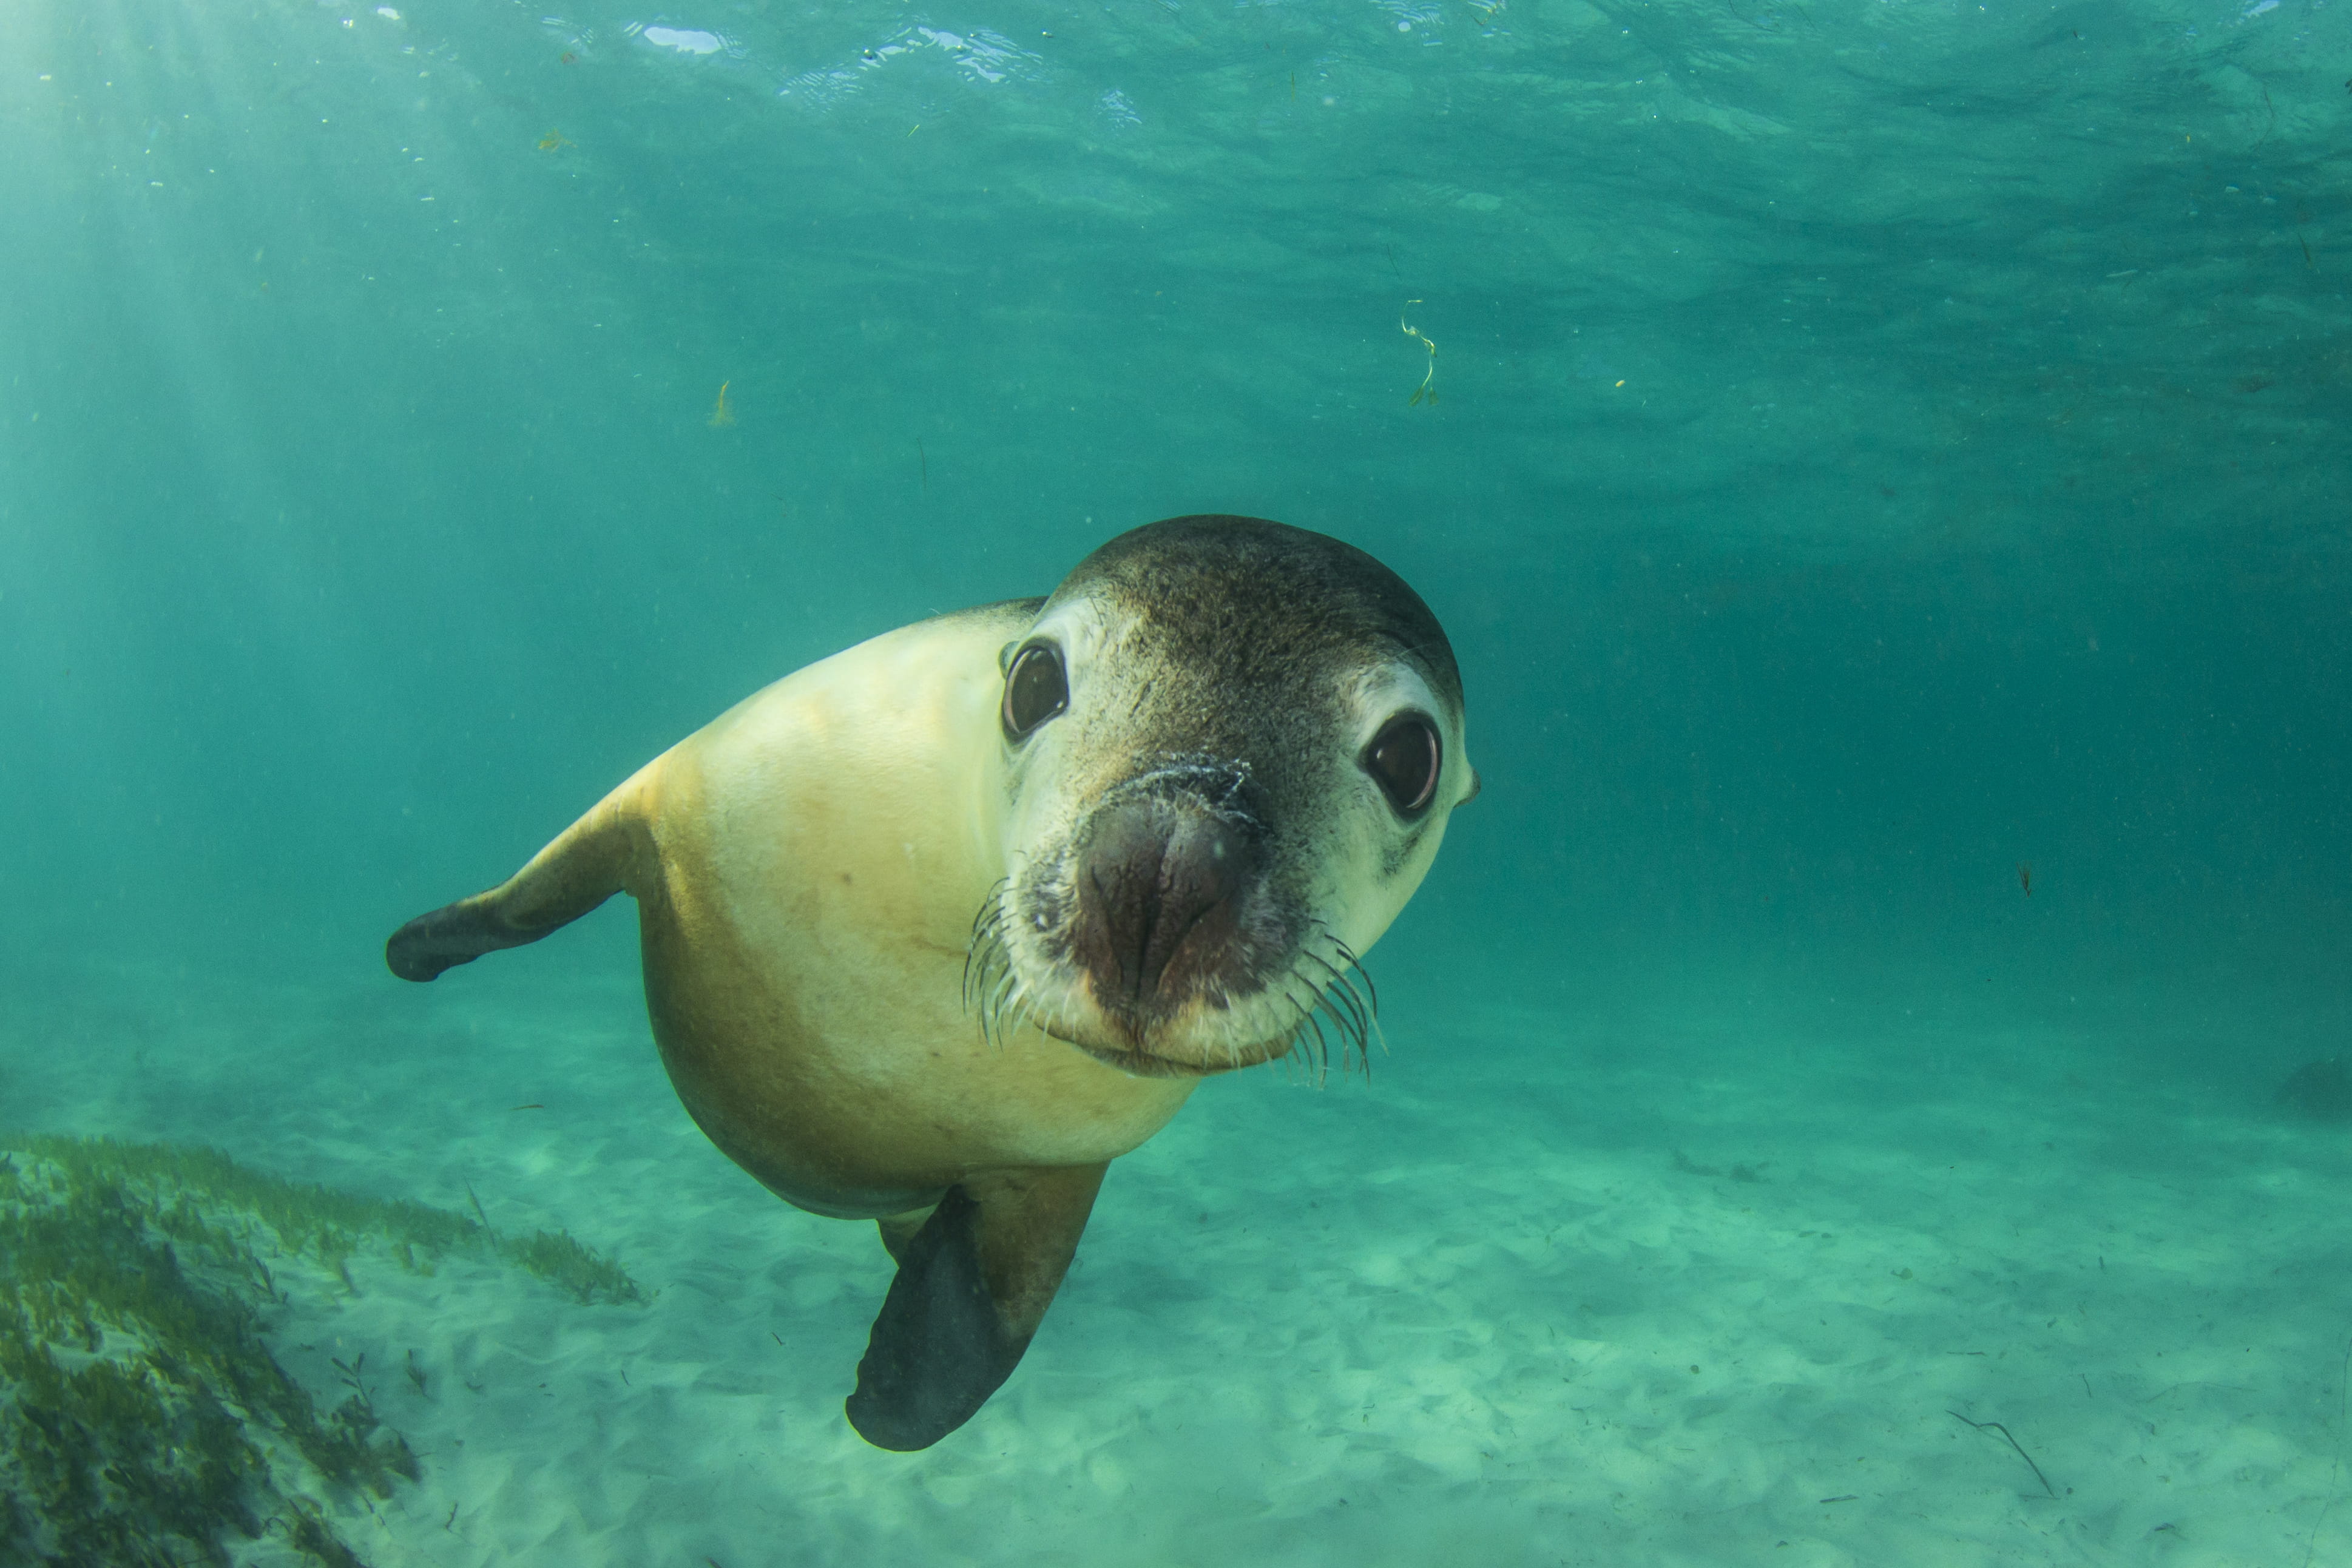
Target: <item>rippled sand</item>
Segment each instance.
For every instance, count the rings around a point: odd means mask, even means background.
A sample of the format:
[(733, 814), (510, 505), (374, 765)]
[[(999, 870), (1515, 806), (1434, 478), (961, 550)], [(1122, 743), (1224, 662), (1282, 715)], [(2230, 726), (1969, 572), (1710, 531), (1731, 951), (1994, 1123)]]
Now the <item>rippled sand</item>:
[(2085, 1066), (2131, 1059), (2122, 1021), (2086, 997), (2036, 1024), (1966, 1022), (1930, 997), (1790, 1001), (1727, 973), (1631, 1005), (1449, 1008), (1444, 973), (1390, 978), (1391, 1055), (1318, 1089), (1276, 1071), (1210, 1084), (1162, 1137), (1114, 1167), (1072, 1277), (1023, 1367), (973, 1423), (926, 1454), (888, 1455), (856, 1440), (839, 1414), (889, 1268), (871, 1228), (795, 1213), (736, 1173), (685, 1120), (646, 1041), (631, 976), (578, 955), (508, 959), (415, 991), (360, 973), (341, 989), (215, 996), (184, 976), (123, 972), (0, 1040), (10, 1120), (41, 1129), (210, 1141), (269, 1171), (469, 1210), (468, 1184), (500, 1228), (563, 1227), (623, 1263), (654, 1298), (646, 1307), (582, 1307), (540, 1281), (478, 1261), (423, 1277), (362, 1262), (352, 1298), (312, 1281), (274, 1331), (280, 1359), (329, 1403), (341, 1396), (328, 1358), (368, 1354), (378, 1408), (422, 1456), (423, 1482), (343, 1521), (344, 1535), (375, 1564), (1129, 1563), (2285, 1563), (2352, 1554), (2352, 1508), (2338, 1461), (2352, 1134), (2277, 1120), (2263, 1060), (2235, 1088)]

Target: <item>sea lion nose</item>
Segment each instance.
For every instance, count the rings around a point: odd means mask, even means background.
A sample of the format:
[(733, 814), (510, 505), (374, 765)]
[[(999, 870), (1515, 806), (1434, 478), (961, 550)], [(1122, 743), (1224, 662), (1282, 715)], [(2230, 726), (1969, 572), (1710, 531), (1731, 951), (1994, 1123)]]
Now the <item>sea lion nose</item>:
[(1219, 968), (1239, 923), (1241, 896), (1256, 861), (1252, 842), (1239, 827), (1210, 813), (1161, 801), (1140, 800), (1112, 805), (1096, 818), (1081, 851), (1078, 870), (1078, 910), (1074, 933), (1076, 953), (1090, 973), (1098, 1003), (1139, 1005), (1181, 998), (1188, 982)]

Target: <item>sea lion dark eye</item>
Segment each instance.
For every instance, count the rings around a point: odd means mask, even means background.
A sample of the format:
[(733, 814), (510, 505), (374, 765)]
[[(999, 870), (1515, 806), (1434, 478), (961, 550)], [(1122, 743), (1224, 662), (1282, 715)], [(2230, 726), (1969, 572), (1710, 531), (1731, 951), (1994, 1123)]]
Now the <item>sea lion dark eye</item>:
[(1040, 643), (1024, 647), (1015, 655), (1007, 674), (1001, 712), (1003, 725), (1008, 739), (1017, 742), (1024, 739), (1042, 723), (1066, 710), (1068, 697), (1066, 678), (1059, 650), (1051, 644)]
[(1382, 728), (1364, 750), (1360, 762), (1365, 770), (1381, 786), (1395, 810), (1410, 817), (1424, 810), (1432, 801), (1441, 771), (1442, 744), (1435, 728), (1425, 716), (1416, 713), (1400, 714)]

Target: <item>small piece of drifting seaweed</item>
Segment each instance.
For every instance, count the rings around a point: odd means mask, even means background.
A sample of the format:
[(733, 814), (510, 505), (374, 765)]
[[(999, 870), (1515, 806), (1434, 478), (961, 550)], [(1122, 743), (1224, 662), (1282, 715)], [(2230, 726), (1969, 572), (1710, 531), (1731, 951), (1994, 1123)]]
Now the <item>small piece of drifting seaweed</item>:
[(1994, 1421), (1979, 1422), (1948, 1409), (1948, 1414), (1968, 1426), (1979, 1431), (1994, 1431), (2000, 1433), (2022, 1460), (2027, 1463), (2048, 1494), (2054, 1499), (2059, 1496), (2037, 1464), (2003, 1424)]
[(275, 1533), (302, 1556), (332, 1568), (362, 1568), (361, 1560), (337, 1537), (318, 1496), (390, 1495), (396, 1479), (416, 1479), (416, 1459), (397, 1434), (383, 1435), (356, 1357), (344, 1376), (353, 1394), (322, 1419), (310, 1394), (284, 1373), (263, 1341), (259, 1310), (287, 1297), (256, 1247), (266, 1227), (282, 1254), (310, 1258), (349, 1283), (348, 1259), (364, 1244), (422, 1273), (455, 1247), (490, 1250), (589, 1300), (639, 1301), (643, 1295), (624, 1272), (560, 1232), (510, 1241), (466, 1218), (416, 1204), (366, 1199), (250, 1172), (214, 1150), (49, 1137), (0, 1137), (0, 1563), (76, 1568), (227, 1568), (226, 1539)]
[(2339, 1058), (2307, 1063), (2291, 1073), (2275, 1093), (2275, 1102), (2291, 1113), (2310, 1121), (2331, 1122), (2352, 1121), (2352, 1069)]

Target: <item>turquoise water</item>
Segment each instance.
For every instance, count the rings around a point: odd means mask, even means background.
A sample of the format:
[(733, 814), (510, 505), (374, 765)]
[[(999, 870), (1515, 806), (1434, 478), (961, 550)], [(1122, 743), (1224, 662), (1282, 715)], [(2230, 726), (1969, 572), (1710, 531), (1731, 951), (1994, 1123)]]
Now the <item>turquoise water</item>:
[[(2340, 4), (1508, 4), (718, 5), (677, 11), (0, 1), (0, 1127), (215, 1143), (260, 1170), (572, 1232), (631, 1269), (652, 1305), (580, 1307), (509, 1275), (373, 1278), (289, 1305), (272, 1343), (325, 1401), (328, 1343), (413, 1351), (452, 1381), (378, 1396), (423, 1459), (419, 1481), (337, 1515), (370, 1563), (2281, 1563), (2352, 1561), (2342, 1415), (2352, 1148), (2275, 1092), (2346, 1046), (2352, 478), (2352, 8)], [(676, 1105), (646, 1034), (627, 907), (421, 990), (382, 971), (394, 925), (499, 878), (646, 759), (780, 674), (930, 612), (1044, 591), (1112, 533), (1193, 510), (1270, 516), (1360, 543), (1413, 584), (1452, 635), (1485, 791), (1376, 954), (1390, 1053), (1318, 1090), (1276, 1068), (1209, 1085), (1165, 1134), (1114, 1167), (1071, 1280), (1013, 1382), (960, 1435), (917, 1457), (864, 1448), (838, 1412), (889, 1266), (869, 1231), (784, 1209), (710, 1149)]]

